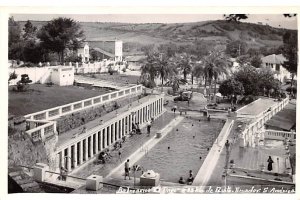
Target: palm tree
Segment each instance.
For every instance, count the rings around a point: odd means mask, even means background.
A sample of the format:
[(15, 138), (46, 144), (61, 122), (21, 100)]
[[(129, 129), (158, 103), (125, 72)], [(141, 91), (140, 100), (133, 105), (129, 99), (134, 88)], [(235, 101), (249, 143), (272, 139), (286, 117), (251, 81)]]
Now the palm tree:
[(192, 64), (191, 57), (186, 53), (180, 53), (182, 54), (177, 54), (175, 57), (175, 61), (177, 68), (181, 71), (182, 71), (184, 79), (186, 82), (187, 75), (191, 73), (192, 69)]
[(216, 91), (216, 87), (218, 79), (220, 75), (224, 75), (228, 74), (228, 69), (230, 65), (230, 62), (223, 52), (215, 50), (216, 51), (212, 51), (208, 56), (204, 57), (203, 61), (204, 69), (204, 73), (206, 78), (208, 79), (210, 87), (209, 92), (209, 100), (211, 100), (210, 95), (212, 86), (212, 82), (214, 79), (214, 101), (215, 99)]
[(155, 78), (160, 77), (161, 79), (161, 84), (163, 88), (164, 81), (176, 74), (176, 70), (172, 65), (169, 58), (168, 57), (163, 55), (156, 52), (154, 53), (150, 53), (147, 57), (144, 64), (141, 69), (141, 74), (143, 75), (148, 74), (151, 81), (155, 82), (154, 81)]

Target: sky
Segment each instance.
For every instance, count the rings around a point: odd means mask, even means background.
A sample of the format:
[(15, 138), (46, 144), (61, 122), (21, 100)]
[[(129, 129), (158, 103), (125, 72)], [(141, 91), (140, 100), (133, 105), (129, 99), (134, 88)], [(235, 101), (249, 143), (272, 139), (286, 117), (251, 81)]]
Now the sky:
[[(81, 22), (114, 22), (137, 23), (175, 23), (194, 22), (223, 19), (223, 15), (219, 14), (97, 14), (99, 15), (93, 14), (37, 14), (12, 14), (15, 20), (20, 21), (29, 20), (48, 21), (54, 18), (59, 17), (69, 17)], [(270, 26), (286, 28), (291, 29), (297, 29), (297, 17), (290, 18), (286, 18), (281, 14), (250, 14), (248, 19), (242, 22), (249, 22), (254, 23), (261, 22), (264, 24), (269, 24)]]

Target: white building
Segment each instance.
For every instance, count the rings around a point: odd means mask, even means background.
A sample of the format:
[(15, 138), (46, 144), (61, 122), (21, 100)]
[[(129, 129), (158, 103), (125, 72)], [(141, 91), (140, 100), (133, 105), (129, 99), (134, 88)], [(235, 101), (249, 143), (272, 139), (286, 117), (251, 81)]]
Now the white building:
[[(263, 57), (261, 60), (262, 60), (262, 66), (265, 67), (269, 68), (275, 73), (274, 77), (280, 81), (283, 82), (287, 79), (291, 79), (291, 73), (285, 68), (284, 68), (282, 64), (286, 61), (286, 58), (281, 54), (277, 55), (274, 54)], [(296, 75), (295, 78), (293, 79), (296, 79)]]
[(89, 47), (88, 43), (86, 43), (82, 45), (81, 48), (80, 47), (77, 51), (77, 55), (81, 57), (82, 58), (82, 62), (88, 62), (89, 60)]
[(100, 59), (103, 60), (105, 59), (114, 61), (118, 62), (123, 60), (123, 42), (120, 40), (90, 40), (89, 43), (90, 48), (100, 53)]
[(58, 67), (52, 68), (51, 77), (51, 82), (57, 85), (62, 86), (73, 85), (74, 81), (74, 67), (70, 66), (66, 67)]

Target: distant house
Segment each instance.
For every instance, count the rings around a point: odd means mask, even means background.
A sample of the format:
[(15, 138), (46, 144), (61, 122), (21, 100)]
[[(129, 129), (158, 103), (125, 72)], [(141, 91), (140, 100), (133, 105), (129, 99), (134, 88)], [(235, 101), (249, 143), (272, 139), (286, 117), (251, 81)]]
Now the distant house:
[(143, 61), (146, 57), (145, 55), (133, 55), (131, 56), (127, 56), (125, 59), (128, 65), (128, 68), (134, 70), (139, 70), (141, 68)]
[(120, 40), (90, 40), (89, 42), (88, 40), (91, 49), (93, 49), (99, 52), (101, 56), (100, 56), (102, 60), (106, 59), (109, 60), (118, 61), (122, 61), (123, 59), (123, 42)]
[[(286, 61), (286, 58), (281, 54), (277, 55), (274, 54), (266, 56), (261, 59), (262, 61), (262, 66), (268, 68), (270, 68), (274, 73), (275, 71), (275, 78), (282, 82), (284, 82), (284, 80), (291, 79), (291, 73), (285, 68), (284, 68), (282, 64)], [(296, 80), (296, 77), (295, 78)]]
[(88, 43), (84, 43), (77, 51), (77, 55), (82, 58), (82, 62), (88, 62), (89, 60), (89, 47)]

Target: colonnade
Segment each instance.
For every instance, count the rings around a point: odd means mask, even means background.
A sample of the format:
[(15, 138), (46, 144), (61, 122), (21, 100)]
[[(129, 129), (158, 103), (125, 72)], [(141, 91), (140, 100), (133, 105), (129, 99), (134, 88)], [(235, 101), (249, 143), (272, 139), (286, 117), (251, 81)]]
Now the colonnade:
[(110, 147), (114, 145), (114, 143), (122, 139), (122, 137), (128, 134), (132, 131), (132, 124), (135, 123), (143, 124), (158, 116), (163, 110), (163, 96), (160, 95), (155, 98), (150, 99), (146, 102), (136, 107), (129, 109), (123, 113), (121, 113), (114, 118), (107, 121), (100, 125), (96, 129), (88, 130), (88, 133), (85, 137), (73, 142), (68, 141), (66, 145), (61, 145), (56, 152), (58, 163), (58, 167), (63, 166), (69, 172), (91, 159), (99, 153), (105, 149)]

